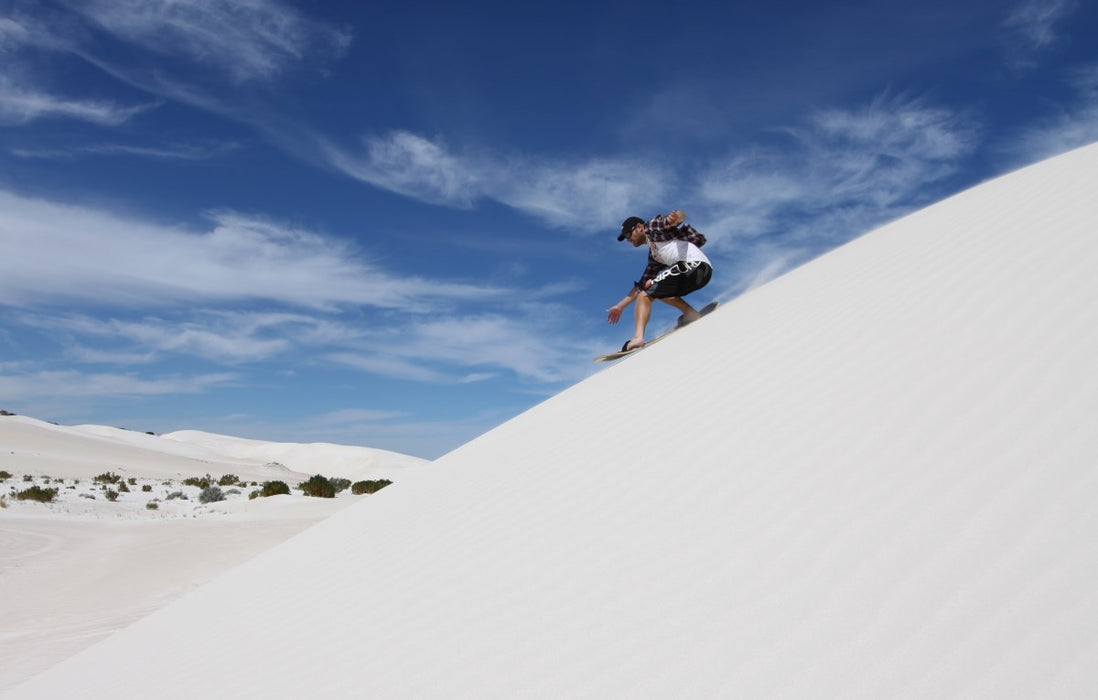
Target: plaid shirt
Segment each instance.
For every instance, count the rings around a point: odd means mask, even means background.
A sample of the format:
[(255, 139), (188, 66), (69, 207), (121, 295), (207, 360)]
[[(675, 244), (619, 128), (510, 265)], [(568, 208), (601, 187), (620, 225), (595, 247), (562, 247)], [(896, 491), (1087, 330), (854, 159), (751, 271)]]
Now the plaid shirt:
[[(707, 242), (705, 236), (688, 224), (683, 223), (678, 226), (669, 226), (666, 221), (666, 216), (658, 215), (644, 225), (649, 242), (662, 242), (673, 239), (685, 240), (700, 248)], [(656, 276), (668, 266), (661, 263), (654, 258), (650, 249), (646, 267), (639, 281), (634, 284), (635, 288), (643, 290), (646, 282)]]

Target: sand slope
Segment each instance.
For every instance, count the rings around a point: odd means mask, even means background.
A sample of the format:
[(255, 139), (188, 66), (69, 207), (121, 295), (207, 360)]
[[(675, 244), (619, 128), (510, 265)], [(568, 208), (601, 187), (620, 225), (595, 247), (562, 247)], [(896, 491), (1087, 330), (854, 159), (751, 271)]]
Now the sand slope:
[[(4, 697), (166, 698), (435, 697), (661, 697), (788, 698), (1090, 697), (1098, 686), (1098, 353), (1098, 146), (1091, 146), (1001, 178), (891, 224), (724, 306), (697, 324), (570, 389), (437, 461), (361, 507), (350, 507), (49, 671)], [(103, 673), (125, 659), (127, 674)]]
[[(333, 445), (274, 444), (195, 432), (160, 437), (102, 426), (59, 426), (21, 415), (0, 417), (0, 470), (14, 475), (0, 484), (0, 618), (0, 690), (19, 683), (204, 584), (243, 561), (366, 497), (343, 492), (334, 499), (306, 498), (301, 494), (249, 500), (254, 483), (277, 479), (294, 486), (315, 473), (358, 480), (386, 478), (398, 484), (403, 475), (427, 464), (424, 460), (374, 449)], [(202, 489), (180, 483), (186, 478), (210, 474), (216, 479), (231, 473), (250, 484), (224, 488), (227, 500), (203, 505), (197, 498)], [(59, 490), (55, 504), (18, 501), (12, 494), (32, 486)], [(110, 472), (133, 484), (126, 493), (117, 493), (121, 486), (96, 484), (94, 477)], [(116, 501), (106, 499), (106, 488), (116, 490)]]

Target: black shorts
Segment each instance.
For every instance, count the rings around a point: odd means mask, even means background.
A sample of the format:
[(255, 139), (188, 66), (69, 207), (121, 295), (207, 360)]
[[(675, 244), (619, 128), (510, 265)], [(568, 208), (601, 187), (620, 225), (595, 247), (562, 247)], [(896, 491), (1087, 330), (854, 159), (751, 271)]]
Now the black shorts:
[(712, 268), (708, 263), (694, 261), (690, 262), (681, 261), (662, 271), (653, 279), (652, 285), (644, 292), (650, 297), (656, 299), (682, 297), (706, 286), (710, 280), (712, 273)]

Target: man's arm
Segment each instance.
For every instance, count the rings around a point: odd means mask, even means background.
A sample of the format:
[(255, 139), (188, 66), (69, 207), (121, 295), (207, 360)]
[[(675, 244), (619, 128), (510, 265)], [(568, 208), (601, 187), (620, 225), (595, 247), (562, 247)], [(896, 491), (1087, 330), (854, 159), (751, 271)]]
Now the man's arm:
[(640, 292), (639, 288), (635, 286), (621, 301), (607, 310), (607, 321), (611, 324), (616, 324), (625, 308), (635, 301)]
[(650, 240), (661, 242), (673, 239), (685, 240), (699, 247), (704, 246), (707, 241), (705, 236), (688, 224), (684, 224), (686, 216), (682, 210), (675, 210), (664, 216), (658, 216), (654, 218), (645, 225), (647, 234)]
[(659, 241), (667, 240), (674, 237), (678, 232), (676, 227), (685, 220), (685, 213), (680, 210), (675, 210), (665, 215), (658, 215), (645, 224), (646, 235), (652, 240)]

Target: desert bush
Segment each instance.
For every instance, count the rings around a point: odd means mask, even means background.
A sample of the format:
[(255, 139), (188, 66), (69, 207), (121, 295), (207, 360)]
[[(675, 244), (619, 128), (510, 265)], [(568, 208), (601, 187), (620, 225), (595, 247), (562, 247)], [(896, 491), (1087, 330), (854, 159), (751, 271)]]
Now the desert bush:
[(336, 493), (336, 488), (331, 480), (321, 475), (317, 474), (299, 485), (298, 487), (307, 496), (325, 498), (334, 498)]
[(145, 492), (151, 492), (153, 488), (151, 484), (145, 484), (143, 485), (142, 486), (142, 491)]
[(201, 489), (207, 489), (213, 482), (212, 477), (208, 474), (203, 477), (191, 477), (184, 479), (182, 483), (185, 485), (197, 487)]
[(136, 478), (132, 477), (127, 480), (128, 484), (132, 486), (136, 486), (137, 482)]
[(130, 490), (125, 481), (120, 481), (119, 484), (119, 489), (117, 489), (121, 492), (130, 492)]
[(0, 481), (5, 481), (13, 476), (11, 473), (4, 470), (0, 470)]
[(33, 475), (27, 474), (23, 476), (23, 482), (32, 482), (33, 480)]
[(108, 488), (106, 491), (105, 496), (109, 501), (114, 502), (119, 498), (119, 492)]
[(222, 501), (226, 499), (225, 495), (220, 487), (215, 485), (210, 485), (202, 490), (198, 497), (199, 502), (203, 504)]
[(223, 476), (218, 480), (218, 486), (231, 486), (239, 484), (239, 478), (232, 474), (227, 474)]
[(352, 486), (352, 482), (350, 479), (342, 478), (334, 478), (330, 480), (336, 490), (336, 494), (346, 490)]
[(268, 497), (278, 495), (287, 495), (291, 493), (290, 487), (285, 482), (276, 480), (277, 481), (267, 481), (263, 483), (259, 491), (259, 497)]
[(392, 483), (390, 480), (384, 479), (379, 480), (370, 480), (355, 482), (351, 487), (353, 494), (358, 495), (375, 493), (386, 486)]
[(93, 481), (96, 483), (107, 484), (112, 484), (119, 483), (122, 478), (118, 475), (111, 472), (106, 472), (94, 477)]
[(145, 506), (147, 510), (158, 510), (159, 506), (157, 502), (153, 502), (151, 501), (146, 503), (146, 506)]
[(173, 500), (177, 499), (184, 500), (189, 500), (187, 496), (181, 491), (176, 491), (168, 494), (166, 498), (169, 500)]
[(28, 500), (46, 503), (51, 503), (55, 500), (59, 490), (55, 488), (45, 488), (35, 485), (24, 490), (16, 492), (15, 497), (20, 500)]

